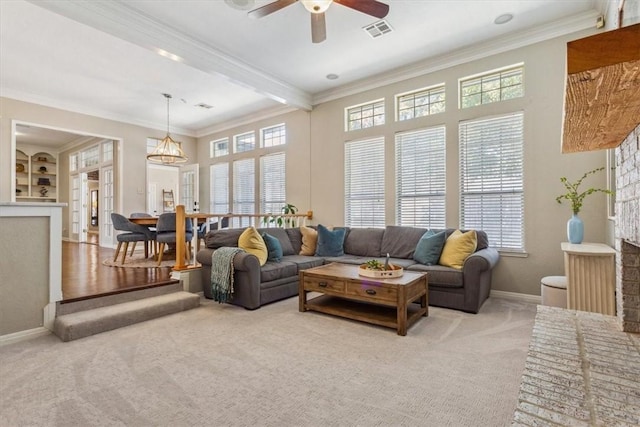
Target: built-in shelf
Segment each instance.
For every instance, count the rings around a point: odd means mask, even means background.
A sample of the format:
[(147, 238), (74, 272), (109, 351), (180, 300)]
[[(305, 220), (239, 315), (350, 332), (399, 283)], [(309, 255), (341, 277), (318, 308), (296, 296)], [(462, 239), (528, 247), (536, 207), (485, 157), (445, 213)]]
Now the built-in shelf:
[(58, 198), (57, 189), (57, 155), (49, 153), (33, 147), (24, 145), (16, 150), (16, 154), (15, 191), (16, 201), (31, 202), (57, 202)]

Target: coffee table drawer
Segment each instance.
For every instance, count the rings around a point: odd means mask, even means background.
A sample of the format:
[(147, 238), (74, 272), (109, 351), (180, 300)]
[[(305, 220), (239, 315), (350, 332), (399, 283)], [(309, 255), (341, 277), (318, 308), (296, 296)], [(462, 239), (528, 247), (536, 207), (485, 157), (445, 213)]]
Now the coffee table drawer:
[(305, 277), (304, 282), (304, 289), (308, 291), (327, 292), (327, 291), (340, 293), (344, 293), (345, 285), (344, 281), (337, 280), (324, 278), (309, 277)]
[(348, 282), (346, 288), (345, 294), (349, 296), (350, 295), (361, 297), (373, 301), (382, 301), (397, 302), (397, 288), (393, 286), (386, 286), (383, 284), (368, 284), (364, 283)]

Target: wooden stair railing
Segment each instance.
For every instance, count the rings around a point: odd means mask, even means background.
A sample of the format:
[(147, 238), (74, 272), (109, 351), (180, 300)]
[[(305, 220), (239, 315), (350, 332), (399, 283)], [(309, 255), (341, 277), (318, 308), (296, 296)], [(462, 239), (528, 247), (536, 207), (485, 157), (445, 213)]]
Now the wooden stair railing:
[(176, 262), (173, 268), (174, 271), (181, 271), (199, 267), (195, 260), (196, 248), (193, 244), (192, 258), (189, 265), (185, 261), (185, 254), (186, 250), (185, 239), (186, 230), (185, 223), (187, 217), (193, 221), (193, 230), (194, 238), (190, 244), (197, 240), (197, 233), (198, 229), (197, 225), (199, 220), (207, 221), (212, 218), (216, 218), (220, 225), (225, 217), (229, 219), (229, 228), (233, 228), (234, 223), (234, 219), (238, 219), (238, 223), (242, 223), (244, 219), (248, 219), (249, 224), (257, 228), (268, 228), (277, 226), (278, 219), (282, 219), (282, 222), (285, 227), (298, 227), (302, 225), (306, 225), (306, 221), (313, 218), (312, 210), (302, 214), (274, 214), (270, 213), (260, 214), (240, 214), (228, 213), (224, 214), (198, 213), (186, 213), (184, 204), (176, 206)]

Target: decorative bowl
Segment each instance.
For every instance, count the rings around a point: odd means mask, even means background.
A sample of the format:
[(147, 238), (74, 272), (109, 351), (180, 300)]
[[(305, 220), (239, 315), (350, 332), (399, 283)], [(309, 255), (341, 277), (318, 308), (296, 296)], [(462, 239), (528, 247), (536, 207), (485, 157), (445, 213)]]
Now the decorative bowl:
[(359, 266), (359, 275), (372, 278), (395, 278), (403, 276), (403, 268), (399, 266), (393, 264), (389, 264), (389, 270), (374, 270), (367, 268), (367, 264), (363, 264)]
[(21, 163), (17, 163), (16, 166), (16, 172), (24, 172), (25, 168), (25, 166)]

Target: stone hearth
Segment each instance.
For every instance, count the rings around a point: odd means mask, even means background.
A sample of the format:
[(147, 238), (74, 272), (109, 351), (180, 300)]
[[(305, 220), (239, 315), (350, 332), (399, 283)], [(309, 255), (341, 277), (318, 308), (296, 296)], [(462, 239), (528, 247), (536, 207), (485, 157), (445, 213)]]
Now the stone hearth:
[(616, 209), (615, 232), (615, 247), (617, 251), (616, 294), (617, 315), (619, 324), (623, 331), (640, 333), (640, 124), (635, 129), (616, 150)]
[(640, 422), (640, 335), (619, 331), (616, 317), (539, 305), (521, 385), (517, 407), (512, 426), (637, 426)]

